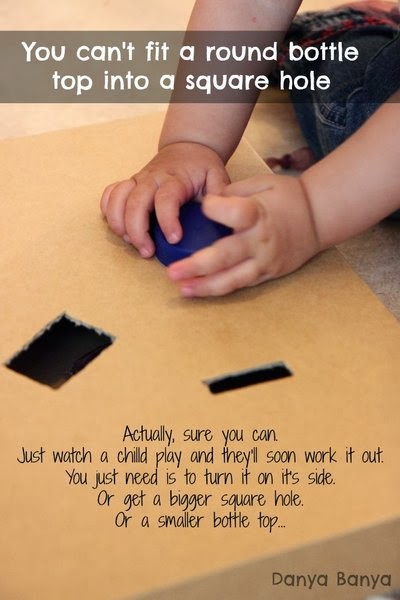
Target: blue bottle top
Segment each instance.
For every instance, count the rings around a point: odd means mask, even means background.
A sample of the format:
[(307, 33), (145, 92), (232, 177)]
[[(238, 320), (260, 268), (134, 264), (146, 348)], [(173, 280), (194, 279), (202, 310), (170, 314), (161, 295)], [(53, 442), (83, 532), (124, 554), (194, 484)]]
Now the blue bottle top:
[(206, 217), (202, 211), (201, 202), (190, 200), (180, 208), (180, 220), (183, 232), (183, 237), (177, 244), (170, 244), (165, 237), (160, 227), (154, 213), (152, 216), (150, 230), (156, 249), (155, 254), (159, 261), (166, 266), (174, 262), (187, 257), (199, 250), (210, 245), (217, 240), (231, 234), (232, 230), (224, 225)]

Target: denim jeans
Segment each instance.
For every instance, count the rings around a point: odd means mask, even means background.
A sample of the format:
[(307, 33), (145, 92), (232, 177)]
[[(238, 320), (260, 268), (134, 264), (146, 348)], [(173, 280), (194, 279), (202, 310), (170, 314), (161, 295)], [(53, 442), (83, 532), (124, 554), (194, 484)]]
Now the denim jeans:
[(400, 88), (400, 32), (385, 32), (348, 31), (335, 40), (341, 41), (344, 47), (355, 46), (359, 51), (359, 59), (353, 62), (320, 61), (317, 63), (304, 60), (297, 62), (287, 62), (284, 69), (294, 77), (298, 75), (307, 75), (311, 68), (318, 75), (324, 74), (329, 76), (331, 83), (329, 90), (303, 91), (292, 91), (291, 96), (298, 119), (304, 135), (316, 159), (322, 158), (343, 142), (363, 124), (381, 104)]
[[(296, 114), (304, 135), (316, 159), (321, 159), (343, 142), (363, 124), (383, 102), (389, 99), (392, 94), (400, 88), (400, 31), (382, 32), (349, 31), (339, 37), (345, 47), (354, 45), (359, 51), (358, 61), (344, 63), (328, 62), (311, 63), (307, 61), (291, 62), (284, 67), (293, 76), (307, 74), (312, 68), (318, 74), (327, 74), (331, 82), (330, 90), (322, 91), (290, 92)], [(390, 216), (391, 219), (400, 220), (400, 209)], [(393, 123), (393, 127), (399, 127), (400, 123)]]

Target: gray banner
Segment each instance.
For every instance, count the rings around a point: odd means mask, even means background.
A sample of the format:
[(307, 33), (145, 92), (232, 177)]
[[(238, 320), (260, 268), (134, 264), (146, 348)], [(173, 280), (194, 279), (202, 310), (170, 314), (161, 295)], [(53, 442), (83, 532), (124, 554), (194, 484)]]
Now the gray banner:
[[(247, 102), (254, 102), (260, 93), (273, 87), (296, 92), (295, 102), (312, 101), (310, 92), (318, 91), (318, 101), (330, 101), (334, 87), (336, 101), (340, 86), (334, 83), (352, 79), (353, 70), (369, 61), (355, 46), (349, 49), (341, 46), (342, 42), (332, 41), (309, 48), (295, 47), (292, 54), (280, 54), (280, 43), (285, 35), (281, 32), (199, 32), (85, 31), (2, 31), (0, 35), (0, 103), (90, 103)], [(399, 66), (391, 72), (392, 82), (388, 89), (398, 90)], [(374, 84), (371, 89), (376, 90), (377, 100), (382, 101), (382, 86)], [(273, 102), (281, 100), (274, 93)], [(263, 100), (268, 101), (268, 94), (263, 94)], [(288, 95), (282, 95), (283, 102), (287, 100)]]

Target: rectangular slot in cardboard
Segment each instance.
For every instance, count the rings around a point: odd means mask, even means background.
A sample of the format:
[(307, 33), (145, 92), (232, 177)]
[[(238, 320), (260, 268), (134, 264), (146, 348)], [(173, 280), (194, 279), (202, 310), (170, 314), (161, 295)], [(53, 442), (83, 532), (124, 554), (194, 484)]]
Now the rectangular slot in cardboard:
[(203, 381), (208, 386), (211, 393), (216, 394), (256, 384), (279, 379), (291, 376), (292, 373), (283, 362), (276, 362), (249, 369), (243, 370), (227, 374)]

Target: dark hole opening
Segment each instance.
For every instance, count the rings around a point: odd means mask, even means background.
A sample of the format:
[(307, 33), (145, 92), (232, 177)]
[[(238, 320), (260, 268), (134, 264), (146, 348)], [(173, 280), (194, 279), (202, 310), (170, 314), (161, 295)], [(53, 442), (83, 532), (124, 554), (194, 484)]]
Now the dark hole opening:
[(74, 375), (80, 371), (106, 348), (112, 344), (115, 338), (90, 326), (74, 320), (64, 313), (52, 322), (25, 347), (6, 363), (7, 367), (34, 380), (56, 389), (60, 387)]
[(283, 362), (277, 362), (233, 373), (227, 374), (207, 380), (204, 383), (208, 386), (211, 393), (216, 394), (256, 384), (279, 379), (291, 376), (292, 372), (288, 368)]

